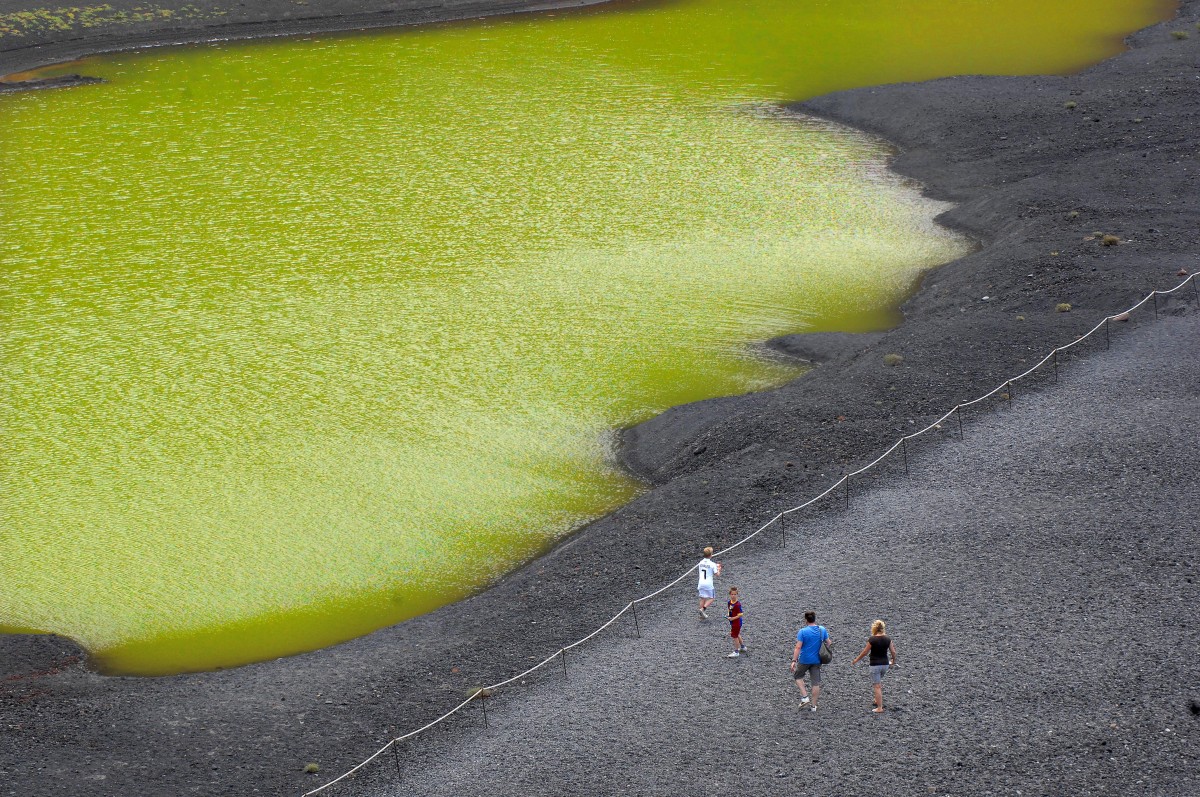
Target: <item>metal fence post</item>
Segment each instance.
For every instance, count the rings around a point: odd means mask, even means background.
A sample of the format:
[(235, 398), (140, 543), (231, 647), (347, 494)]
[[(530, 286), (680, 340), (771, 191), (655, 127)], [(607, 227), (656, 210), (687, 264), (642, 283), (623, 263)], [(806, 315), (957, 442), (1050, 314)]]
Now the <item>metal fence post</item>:
[(907, 437), (902, 437), (901, 443), (904, 465), (906, 476), (911, 479), (911, 475), (909, 471), (909, 467), (907, 453)]
[(486, 705), (487, 697), (482, 695), (479, 700), (482, 712), (485, 729), (488, 728), (488, 722), (486, 709)]
[(1152, 292), (1154, 308), (1155, 317), (1157, 320), (1159, 316), (1157, 299), (1158, 291), (1156, 290)]
[(636, 601), (629, 603), (633, 613), (633, 617), (635, 624), (635, 633), (638, 639), (640, 637), (640, 627), (637, 615), (636, 606)]
[[(1054, 380), (1057, 384), (1058, 380), (1058, 349), (1055, 349), (1053, 353), (1054, 375)], [(1107, 320), (1106, 323), (1107, 326)]]
[(780, 514), (780, 523), (782, 535), (782, 547), (786, 548), (787, 543), (786, 530), (786, 514)]
[(1011, 410), (1013, 400), (1014, 396), (1012, 388), (1012, 382), (1010, 381), (1006, 383), (1007, 391), (1007, 400), (1009, 409)]
[(848, 509), (849, 497), (849, 490), (850, 478), (848, 473), (844, 478), (844, 509)]
[(562, 648), (564, 649), (560, 649), (561, 660), (563, 665), (564, 672), (564, 676), (569, 679), (569, 674), (567, 669), (566, 652), (566, 648)]
[(1190, 278), (1193, 288), (1195, 297), (1198, 302), (1200, 302), (1200, 287), (1197, 286), (1196, 277), (1194, 273)]
[[(398, 782), (402, 780), (402, 776), (401, 771), (399, 758), (398, 747), (393, 739), (392, 746), (394, 755), (393, 756)], [(485, 721), (485, 728), (486, 726), (486, 719)]]
[(1105, 323), (1106, 349), (1107, 351), (1110, 347), (1110, 333), (1109, 329), (1110, 323), (1110, 318), (1106, 316)]
[(964, 439), (963, 431), (963, 427), (961, 413), (961, 407), (955, 407), (955, 414), (958, 425), (960, 436), (960, 441)]

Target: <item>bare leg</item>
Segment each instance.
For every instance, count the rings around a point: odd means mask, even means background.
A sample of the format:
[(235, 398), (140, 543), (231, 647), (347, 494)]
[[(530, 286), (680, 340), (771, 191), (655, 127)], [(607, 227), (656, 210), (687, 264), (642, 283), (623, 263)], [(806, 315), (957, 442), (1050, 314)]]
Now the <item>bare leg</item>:
[(820, 685), (813, 685), (812, 690), (812, 705), (815, 710), (821, 689)]
[(808, 698), (809, 694), (805, 684), (803, 678), (796, 678), (795, 682), (803, 698)]
[(884, 710), (882, 694), (882, 684), (873, 684), (875, 713), (880, 713)]

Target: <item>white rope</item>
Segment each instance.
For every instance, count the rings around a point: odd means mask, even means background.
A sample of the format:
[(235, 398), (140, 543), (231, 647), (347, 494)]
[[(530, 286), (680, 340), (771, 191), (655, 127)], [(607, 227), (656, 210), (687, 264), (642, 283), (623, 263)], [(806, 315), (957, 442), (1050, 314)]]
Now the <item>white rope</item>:
[(681, 582), (697, 569), (695, 565), (670, 583), (647, 595), (634, 600), (633, 603), (637, 603), (645, 601), (662, 593)]
[[(900, 438), (882, 454), (865, 466), (843, 476), (818, 495), (799, 505), (782, 511), (753, 532), (732, 545), (715, 553), (714, 557), (727, 554), (752, 539), (787, 515), (805, 508), (819, 501), (840, 487), (851, 477), (868, 471), (886, 458), (906, 441), (920, 436), (940, 426), (957, 412), (987, 399), (1006, 389), (1010, 389), (1012, 384), (1030, 375), (1049, 361), (1058, 353), (1069, 349), (1085, 340), (1110, 322), (1128, 316), (1158, 295), (1169, 295), (1179, 290), (1190, 282), (1195, 285), (1193, 274), (1170, 290), (1155, 290), (1124, 312), (1107, 316), (1085, 334), (1070, 343), (1056, 348), (1036, 364), (1021, 374), (1006, 381), (987, 393), (973, 400), (960, 403), (923, 429)], [(640, 598), (634, 599), (604, 624), (586, 636), (564, 647), (524, 672), (476, 692), (445, 714), (415, 730), (391, 740), (371, 756), (337, 778), (311, 791), (304, 793), (303, 797), (311, 797), (351, 775), (375, 759), (393, 745), (419, 734), (450, 717), (476, 698), (486, 699), (485, 691), (493, 691), (519, 680), (593, 638), (609, 627), (636, 604), (646, 601), (663, 593), (681, 582), (698, 568), (694, 565), (670, 583)]]
[(309, 797), (316, 794), (348, 777), (376, 758), (396, 743), (421, 733), (446, 719), (461, 709), (481, 694), (477, 691), (461, 703), (438, 718), (415, 730), (391, 740), (371, 756), (337, 778), (315, 789), (305, 793), (302, 797)]
[(820, 500), (840, 486), (845, 477), (836, 482), (824, 491), (808, 501), (800, 505), (784, 511), (780, 514), (786, 515), (804, 508), (813, 504)]
[(1106, 317), (1084, 335), (1079, 337), (1075, 340), (1058, 348), (1057, 351), (1065, 351), (1084, 341), (1093, 334), (1110, 321), (1131, 312), (1142, 305), (1147, 300), (1143, 299), (1142, 302), (1124, 313), (1120, 313), (1113, 316)]
[(303, 797), (309, 797), (316, 794), (350, 776), (360, 769), (368, 764), (392, 746), (395, 740), (390, 740), (387, 744), (371, 756), (340, 776), (331, 781), (304, 794)]
[(750, 541), (760, 533), (771, 526), (776, 520), (782, 517), (782, 512), (774, 517), (758, 529), (738, 542), (713, 554), (715, 556), (723, 555), (735, 549), (746, 542)]
[(632, 602), (624, 607), (608, 621), (585, 637), (565, 647), (564, 651), (574, 648), (593, 638), (610, 626), (626, 612), (631, 608)]
[(485, 688), (492, 691), (523, 678), (536, 670), (552, 661), (562, 653), (561, 649), (532, 667), (521, 673), (508, 679)]

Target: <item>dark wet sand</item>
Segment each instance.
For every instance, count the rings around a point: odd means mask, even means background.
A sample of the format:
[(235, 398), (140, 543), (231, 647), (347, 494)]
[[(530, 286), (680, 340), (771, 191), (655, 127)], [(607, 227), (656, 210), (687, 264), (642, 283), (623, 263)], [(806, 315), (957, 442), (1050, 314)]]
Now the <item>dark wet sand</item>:
[[(79, 650), (62, 639), (16, 636), (0, 638), (0, 792), (22, 795), (295, 794), (352, 765), (396, 733), (417, 727), (454, 704), (473, 686), (500, 680), (590, 631), (624, 603), (669, 580), (694, 561), (697, 548), (734, 541), (783, 508), (803, 501), (922, 422), (985, 390), (1152, 289), (1175, 285), (1178, 269), (1200, 270), (1200, 165), (1195, 130), (1200, 128), (1200, 0), (1184, 0), (1178, 19), (1132, 35), (1130, 52), (1071, 77), (965, 78), (856, 90), (809, 101), (797, 109), (863, 127), (897, 143), (896, 169), (921, 181), (930, 194), (959, 203), (941, 220), (980, 238), (982, 250), (933, 271), (903, 308), (907, 320), (892, 332), (866, 339), (783, 340), (779, 346), (827, 363), (779, 390), (677, 407), (623, 435), (625, 464), (656, 487), (477, 597), (334, 648), (228, 671), (152, 679), (102, 677), (88, 670)], [(264, 0), (222, 18), (238, 27), (143, 27), (0, 52), (0, 73), (115, 47), (234, 33), (252, 35), (457, 17), (533, 4)], [(945, 623), (1004, 619), (1008, 608), (997, 604), (994, 617), (955, 617), (962, 609), (947, 601)], [(1090, 238), (1093, 231), (1116, 234), (1123, 242), (1107, 248)], [(321, 763), (320, 777), (300, 772), (308, 760)], [(903, 354), (902, 366), (884, 366), (885, 353)], [(0, 0), (0, 13), (31, 6)], [(203, 9), (234, 9), (236, 3), (201, 3)], [(1118, 627), (1137, 620), (1128, 614), (1112, 618)], [(1171, 30), (1191, 30), (1186, 40), (1172, 38)], [(1054, 312), (1060, 301), (1073, 305), (1070, 313)]]

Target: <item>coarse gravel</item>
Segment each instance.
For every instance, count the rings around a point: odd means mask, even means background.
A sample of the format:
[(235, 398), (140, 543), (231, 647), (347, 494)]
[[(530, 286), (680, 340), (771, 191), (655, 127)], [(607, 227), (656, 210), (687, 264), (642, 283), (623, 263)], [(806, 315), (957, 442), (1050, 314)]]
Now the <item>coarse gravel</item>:
[[(1175, 305), (1176, 316), (1115, 329), (1113, 349), (1063, 361), (1056, 386), (1048, 369), (1034, 393), (1023, 384), (1011, 402), (968, 419), (961, 441), (953, 428), (910, 456), (911, 480), (896, 466), (876, 485), (790, 528), (786, 548), (778, 535), (727, 558), (718, 591), (741, 587), (750, 654), (729, 660), (728, 625), (714, 608), (708, 621), (698, 618), (692, 579), (639, 610), (640, 639), (629, 616), (561, 664), (489, 698), (488, 728), (474, 704), (461, 720), (400, 745), (401, 758), (383, 757), (361, 779), (329, 789), (330, 795), (692, 795), (722, 793), (833, 795), (874, 794), (1076, 794), (1187, 795), (1200, 793), (1200, 687), (1195, 676), (1200, 635), (1194, 615), (1200, 554), (1200, 313)], [(836, 660), (826, 667), (819, 712), (802, 711), (786, 665), (805, 609), (815, 610), (835, 641)], [(901, 663), (885, 677), (885, 715), (870, 714), (871, 689), (865, 664), (850, 666), (876, 616), (887, 620)]]

